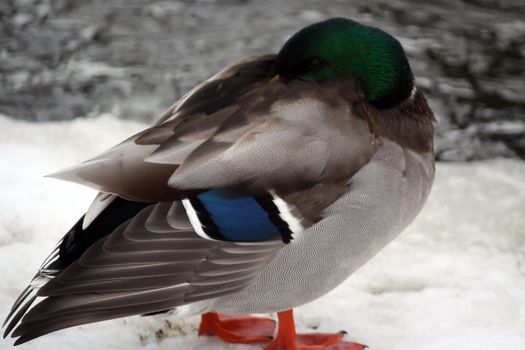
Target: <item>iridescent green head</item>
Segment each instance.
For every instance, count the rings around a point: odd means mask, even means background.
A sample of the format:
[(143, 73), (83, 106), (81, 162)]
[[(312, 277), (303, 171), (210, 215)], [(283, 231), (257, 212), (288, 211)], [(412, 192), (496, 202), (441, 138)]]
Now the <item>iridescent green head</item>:
[(334, 18), (314, 24), (304, 28), (290, 38), (284, 45), (278, 55), (274, 69), (276, 73), (293, 78), (312, 78), (319, 81), (330, 80), (352, 77), (358, 80), (368, 101), (379, 108), (393, 107), (409, 97), (413, 88), (413, 75), (404, 51), (398, 40), (380, 29), (363, 25), (352, 20), (341, 18)]

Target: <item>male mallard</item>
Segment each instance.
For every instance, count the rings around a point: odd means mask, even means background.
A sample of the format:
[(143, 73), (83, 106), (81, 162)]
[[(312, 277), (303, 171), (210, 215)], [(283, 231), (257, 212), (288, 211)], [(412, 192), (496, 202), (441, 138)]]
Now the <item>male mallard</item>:
[[(422, 93), (415, 88), (409, 63), (399, 42), (381, 30), (339, 17), (305, 27), (289, 39), (277, 55), (252, 56), (228, 67), (189, 92), (155, 124), (95, 158), (53, 176), (87, 185), (101, 191), (87, 212), (63, 238), (11, 309), (5, 333), (18, 338), (15, 345), (66, 327), (137, 314), (150, 314), (176, 309), (178, 313), (203, 313), (199, 334), (215, 335), (226, 341), (238, 343), (270, 342), (266, 349), (359, 349), (360, 345), (342, 342), (342, 334), (296, 335), (291, 308), (313, 301), (340, 284), (406, 227), (420, 211), (428, 195), (434, 176), (433, 139), (433, 115)], [(276, 323), (266, 318), (224, 316), (216, 312), (255, 313), (278, 312), (279, 323), (276, 337), (272, 339)], [(32, 307), (37, 296), (44, 298)]]

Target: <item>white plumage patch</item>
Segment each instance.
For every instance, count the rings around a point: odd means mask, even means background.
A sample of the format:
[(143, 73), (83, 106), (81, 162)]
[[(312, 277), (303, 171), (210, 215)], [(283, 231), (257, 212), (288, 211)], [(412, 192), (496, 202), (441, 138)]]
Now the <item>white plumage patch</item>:
[(288, 224), (290, 230), (295, 234), (301, 232), (305, 229), (300, 218), (293, 214), (293, 207), (276, 195), (272, 194), (273, 202), (279, 210), (279, 214), (280, 218)]
[(207, 239), (214, 239), (212, 238), (206, 234), (203, 229), (202, 224), (199, 219), (197, 213), (193, 207), (189, 199), (184, 199), (181, 201), (185, 209), (191, 224), (193, 227), (196, 233), (201, 237)]

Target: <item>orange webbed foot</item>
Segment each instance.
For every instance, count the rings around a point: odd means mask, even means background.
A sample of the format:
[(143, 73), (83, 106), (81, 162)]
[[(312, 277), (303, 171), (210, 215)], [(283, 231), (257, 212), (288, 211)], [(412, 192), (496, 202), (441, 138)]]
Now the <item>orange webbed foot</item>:
[(215, 313), (206, 313), (201, 316), (201, 322), (199, 328), (199, 335), (216, 336), (226, 342), (230, 343), (249, 344), (265, 342), (270, 342), (273, 338), (276, 326), (276, 322), (274, 320), (267, 318), (243, 316)]
[(347, 333), (343, 332), (331, 334), (327, 333), (296, 334), (292, 309), (278, 313), (279, 321), (278, 325), (279, 325), (277, 337), (263, 350), (363, 350), (367, 347), (360, 344), (342, 341), (343, 337)]

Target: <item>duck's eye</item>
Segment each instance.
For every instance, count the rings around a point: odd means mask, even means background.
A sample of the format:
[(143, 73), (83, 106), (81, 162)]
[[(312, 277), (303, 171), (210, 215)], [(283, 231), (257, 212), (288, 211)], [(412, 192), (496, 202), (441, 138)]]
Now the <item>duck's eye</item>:
[(312, 58), (308, 63), (307, 68), (308, 71), (316, 71), (321, 69), (325, 67), (326, 66), (326, 62), (323, 60), (319, 58), (315, 57), (316, 58)]

